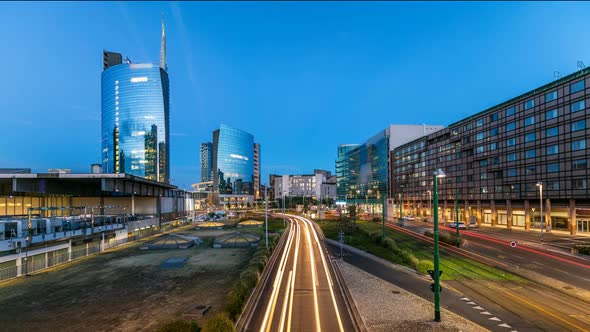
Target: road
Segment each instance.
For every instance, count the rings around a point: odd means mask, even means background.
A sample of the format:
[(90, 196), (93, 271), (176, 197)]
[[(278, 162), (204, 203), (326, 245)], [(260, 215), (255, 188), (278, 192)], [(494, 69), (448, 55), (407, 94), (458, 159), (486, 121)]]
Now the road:
[[(572, 294), (566, 289), (557, 289), (540, 284), (539, 278), (546, 276), (556, 277), (555, 283), (560, 282), (567, 287), (577, 285), (580, 292), (587, 292), (589, 268), (571, 257), (566, 258), (539, 251), (521, 247), (511, 248), (507, 242), (488, 238), (469, 237), (466, 245), (460, 249), (453, 246), (441, 243), (441, 258), (461, 256), (469, 258), (480, 264), (485, 264), (513, 272), (521, 270), (519, 274), (530, 279), (525, 283), (499, 282), (483, 278), (474, 278), (456, 279), (447, 283), (478, 303), (482, 303), (492, 311), (514, 313), (513, 317), (507, 316), (504, 321), (518, 331), (530, 330), (557, 331), (590, 331), (590, 303), (576, 294)], [(417, 235), (429, 224), (408, 223), (404, 228), (388, 222), (387, 227), (420, 239), (428, 244), (432, 244), (432, 239)], [(535, 272), (535, 278), (531, 278), (530, 271)], [(463, 267), (469, 269), (468, 265)]]
[(283, 250), (271, 272), (271, 277), (263, 287), (260, 299), (253, 309), (253, 315), (245, 331), (355, 331), (356, 329), (343, 296), (337, 282), (326, 250), (312, 222), (302, 217), (289, 215), (290, 223), (290, 231)]

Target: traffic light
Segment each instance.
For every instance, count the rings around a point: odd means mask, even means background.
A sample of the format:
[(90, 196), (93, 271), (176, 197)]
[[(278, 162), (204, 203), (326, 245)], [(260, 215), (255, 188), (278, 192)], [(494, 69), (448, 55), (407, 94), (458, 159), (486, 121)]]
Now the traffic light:
[[(435, 292), (435, 285), (433, 282), (430, 286), (431, 291), (434, 292)], [(439, 292), (442, 292), (442, 288), (443, 290), (442, 286), (439, 285)]]
[[(427, 270), (428, 274), (430, 275), (433, 280), (434, 280), (434, 270)], [(441, 270), (439, 270), (439, 278), (443, 273), (443, 271)]]

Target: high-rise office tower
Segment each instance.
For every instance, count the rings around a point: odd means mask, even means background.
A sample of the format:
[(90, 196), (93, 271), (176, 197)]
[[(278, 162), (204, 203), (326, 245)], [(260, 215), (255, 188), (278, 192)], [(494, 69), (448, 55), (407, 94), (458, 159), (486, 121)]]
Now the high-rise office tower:
[(123, 59), (122, 55), (118, 53), (103, 51), (103, 71), (101, 76), (102, 140), (102, 147), (101, 154), (103, 173), (127, 173), (166, 183), (170, 181), (169, 101), (169, 81), (166, 60), (166, 41), (164, 20), (162, 18), (162, 27), (160, 61), (159, 65), (150, 63), (133, 63), (127, 58)]
[(260, 144), (258, 143), (254, 143), (254, 169), (253, 182), (255, 198), (257, 199), (264, 195), (265, 194), (260, 192)]
[(206, 142), (201, 144), (200, 157), (201, 155), (201, 182), (212, 181), (213, 175), (213, 146), (211, 142)]

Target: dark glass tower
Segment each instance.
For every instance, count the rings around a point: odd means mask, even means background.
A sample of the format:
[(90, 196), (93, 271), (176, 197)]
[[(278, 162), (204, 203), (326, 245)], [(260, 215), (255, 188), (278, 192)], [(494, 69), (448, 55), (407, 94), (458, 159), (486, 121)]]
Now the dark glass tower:
[(102, 91), (101, 95), (102, 109), (102, 147), (101, 156), (104, 173), (126, 173), (162, 182), (169, 183), (170, 176), (169, 105), (169, 82), (166, 63), (165, 26), (162, 20), (162, 36), (161, 43), (160, 64), (145, 63), (141, 64), (134, 64), (128, 59), (123, 60), (122, 54), (103, 51), (103, 70), (101, 79)]

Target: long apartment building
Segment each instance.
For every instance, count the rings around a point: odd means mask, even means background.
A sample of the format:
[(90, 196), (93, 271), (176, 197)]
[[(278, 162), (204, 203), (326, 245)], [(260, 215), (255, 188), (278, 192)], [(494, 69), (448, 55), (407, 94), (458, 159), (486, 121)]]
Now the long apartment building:
[(403, 213), (426, 216), (431, 214), (430, 208), (433, 180), (432, 172), (440, 167), (447, 175), (439, 180), (439, 212), (444, 220), (455, 220), (455, 198), (458, 199), (459, 220), (468, 221), (475, 219), (478, 224), (511, 228), (540, 229), (540, 201), (542, 189), (544, 224), (546, 230), (565, 230), (573, 234), (580, 232), (590, 233), (590, 205), (588, 181), (588, 146), (587, 139), (590, 132), (590, 111), (587, 107), (590, 90), (590, 69), (584, 69), (452, 124), (446, 128), (397, 147), (390, 153), (391, 169), (390, 197), (398, 204), (402, 203)]

